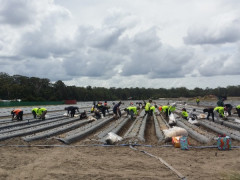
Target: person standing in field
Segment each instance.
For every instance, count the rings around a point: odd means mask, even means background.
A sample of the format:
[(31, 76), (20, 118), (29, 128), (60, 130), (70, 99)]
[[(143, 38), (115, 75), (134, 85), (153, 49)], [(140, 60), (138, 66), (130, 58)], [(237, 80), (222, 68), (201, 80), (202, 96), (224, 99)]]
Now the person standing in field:
[(197, 106), (199, 106), (200, 100), (198, 97), (196, 100)]

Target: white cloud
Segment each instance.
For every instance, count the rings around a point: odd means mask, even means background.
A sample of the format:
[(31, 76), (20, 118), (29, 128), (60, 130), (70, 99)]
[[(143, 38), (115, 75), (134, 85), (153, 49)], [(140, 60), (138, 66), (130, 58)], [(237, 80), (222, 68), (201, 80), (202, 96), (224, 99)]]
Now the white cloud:
[[(207, 87), (207, 81), (203, 81), (204, 77), (213, 77), (215, 83), (224, 84), (220, 78), (231, 74), (233, 81), (240, 73), (240, 65), (239, 61), (240, 51), (239, 44), (240, 16), (238, 12), (239, 1), (229, 0), (197, 1), (179, 1), (175, 0), (163, 1), (152, 0), (114, 1), (107, 0), (99, 1), (82, 1), (44, 0), (0, 0), (0, 64), (6, 73), (49, 78), (51, 81), (62, 80), (69, 84), (83, 85), (88, 83), (93, 86), (121, 87), (153, 87), (154, 82), (160, 87), (183, 86), (191, 86)], [(201, 79), (202, 84), (190, 83), (194, 78)], [(209, 87), (215, 85), (211, 83)]]

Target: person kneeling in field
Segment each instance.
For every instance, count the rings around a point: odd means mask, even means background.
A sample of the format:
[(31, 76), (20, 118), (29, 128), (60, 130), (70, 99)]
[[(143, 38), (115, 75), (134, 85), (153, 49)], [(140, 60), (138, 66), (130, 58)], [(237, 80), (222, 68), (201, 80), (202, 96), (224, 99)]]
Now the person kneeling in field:
[(182, 111), (181, 116), (182, 114), (182, 118), (188, 120), (188, 114), (185, 108), (183, 108)]
[(83, 111), (80, 115), (80, 120), (83, 119), (87, 118), (87, 113), (85, 109), (84, 112)]

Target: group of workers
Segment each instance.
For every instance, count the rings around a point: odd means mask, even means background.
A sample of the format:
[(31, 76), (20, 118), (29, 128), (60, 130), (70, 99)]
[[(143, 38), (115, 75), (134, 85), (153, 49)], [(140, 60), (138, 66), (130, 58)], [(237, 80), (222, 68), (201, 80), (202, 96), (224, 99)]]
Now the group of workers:
[[(33, 108), (32, 111), (33, 116), (36, 120), (37, 116), (39, 119), (45, 120), (45, 116), (47, 112), (47, 109), (45, 108)], [(19, 121), (22, 121), (23, 119), (23, 110), (21, 109), (15, 109), (11, 111), (12, 119), (12, 120), (16, 120), (15, 119)]]
[[(229, 115), (231, 115), (232, 105), (230, 104), (224, 104), (224, 100), (222, 97), (217, 103), (217, 107), (213, 107), (205, 108), (203, 109), (203, 113), (208, 113), (206, 119), (208, 119), (211, 115), (212, 121), (214, 121), (214, 117), (225, 117), (225, 115), (226, 111)], [(133, 119), (137, 116), (139, 108), (144, 108), (145, 112), (145, 115), (149, 115), (152, 116), (155, 111), (157, 107), (156, 103), (153, 103), (151, 99), (146, 103), (144, 100), (143, 103), (141, 103), (137, 102), (138, 107), (134, 106), (132, 102), (129, 104), (131, 105), (126, 108), (123, 110), (127, 112), (127, 115), (130, 115), (131, 119)], [(110, 106), (107, 105), (107, 101), (105, 101), (103, 105), (100, 101), (96, 104), (94, 100), (94, 102), (91, 111), (95, 115), (96, 119), (100, 119), (101, 117), (101, 113), (105, 118), (107, 112), (109, 113)], [(79, 112), (79, 108), (75, 106), (68, 106), (70, 107), (65, 107), (64, 110), (67, 110), (67, 114), (71, 117), (74, 117), (76, 112), (80, 113), (80, 119), (83, 119), (87, 117), (87, 112), (85, 111), (82, 113)], [(171, 103), (173, 104), (160, 106), (159, 105), (158, 110), (163, 113), (164, 113), (167, 118), (170, 114), (176, 110), (176, 103)], [(47, 113), (47, 109), (45, 108), (33, 108), (32, 111), (33, 116), (36, 120), (37, 116), (40, 119), (45, 120), (45, 116)], [(196, 109), (194, 109), (188, 114), (186, 108), (182, 108), (182, 110), (181, 114), (182, 118), (187, 120), (188, 118), (196, 119), (196, 112), (195, 114)], [(15, 119), (21, 121), (23, 120), (23, 110), (19, 109), (15, 109), (11, 111), (13, 121)], [(120, 108), (120, 107), (122, 103), (121, 101), (113, 105), (113, 113), (116, 118), (120, 118), (122, 114)], [(239, 118), (240, 116), (240, 106), (239, 104), (236, 108)], [(196, 99), (197, 105), (199, 105), (200, 99), (198, 98)]]
[[(208, 120), (210, 116), (212, 117), (212, 121), (214, 121), (214, 117), (216, 116), (218, 120), (219, 117), (224, 117), (228, 115), (229, 116), (231, 115), (231, 111), (233, 107), (231, 104), (224, 104), (224, 98), (222, 98), (217, 102), (217, 106), (214, 108), (215, 107), (211, 107), (203, 109), (203, 112), (206, 113), (206, 112), (208, 113), (207, 118)], [(238, 116), (240, 117), (240, 105), (237, 105), (236, 108)]]
[(93, 105), (91, 109), (91, 113), (94, 113), (96, 118), (96, 119), (100, 119), (101, 117), (101, 112), (104, 118), (106, 116), (106, 112), (109, 113), (109, 111), (110, 105), (109, 107), (106, 100), (104, 103), (104, 105), (100, 100), (96, 105), (96, 103), (94, 100)]
[[(224, 104), (224, 98), (220, 98), (217, 102), (217, 106), (215, 107), (211, 107), (205, 108), (203, 109), (203, 113), (208, 113), (206, 119), (210, 120), (209, 119), (210, 115), (212, 119), (213, 122), (215, 116), (218, 120), (219, 117), (225, 118), (226, 116), (230, 116), (232, 114), (231, 112), (233, 108), (234, 107), (230, 104)], [(193, 115), (197, 116), (195, 114), (191, 112), (191, 115), (190, 115), (189, 116), (185, 108), (183, 108), (182, 111), (181, 116), (182, 114), (182, 118), (187, 119), (191, 117), (192, 118), (191, 116), (192, 114)], [(240, 105), (237, 105), (236, 108), (239, 118), (240, 116)], [(197, 98), (196, 102), (200, 102), (201, 101)], [(193, 109), (193, 110), (197, 111), (194, 109)]]

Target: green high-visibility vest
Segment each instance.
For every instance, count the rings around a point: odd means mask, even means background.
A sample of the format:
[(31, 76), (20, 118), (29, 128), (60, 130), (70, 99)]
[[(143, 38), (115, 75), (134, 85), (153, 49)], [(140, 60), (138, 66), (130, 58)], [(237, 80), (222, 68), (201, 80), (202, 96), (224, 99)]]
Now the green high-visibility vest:
[(133, 114), (137, 114), (137, 107), (133, 106), (130, 106), (127, 108), (130, 112), (131, 110), (135, 113)]

